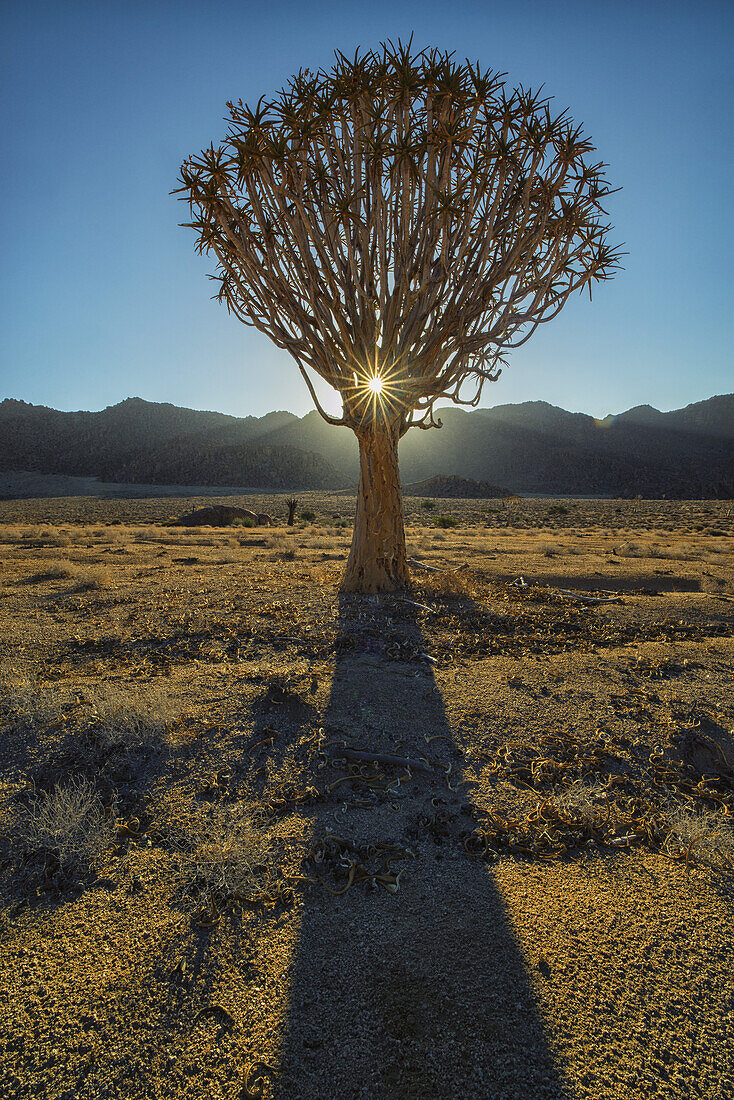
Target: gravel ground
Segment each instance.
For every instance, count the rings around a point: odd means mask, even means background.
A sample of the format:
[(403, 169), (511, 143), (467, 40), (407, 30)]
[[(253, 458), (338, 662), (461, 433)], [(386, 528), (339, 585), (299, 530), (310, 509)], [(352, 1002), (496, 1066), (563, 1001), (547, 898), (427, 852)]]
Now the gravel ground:
[[(727, 833), (689, 848), (662, 826), (684, 811), (697, 822), (724, 822), (715, 800), (687, 792), (681, 776), (714, 777), (723, 807), (734, 790), (733, 581), (730, 534), (708, 533), (687, 506), (622, 538), (588, 514), (569, 530), (476, 529), (409, 529), (411, 552), (422, 560), (464, 571), (415, 575), (415, 607), (392, 598), (338, 598), (338, 576), (350, 532), (324, 525), (262, 534), (95, 525), (73, 526), (65, 515), (68, 502), (44, 502), (51, 527), (0, 527), (0, 652), (3, 681), (0, 759), (0, 1095), (15, 1098), (293, 1098), (432, 1097), (608, 1099), (734, 1097), (733, 883)], [(618, 781), (636, 798), (649, 797), (654, 775), (658, 832), (556, 846), (535, 826), (531, 852), (514, 846), (512, 825), (545, 804)], [(71, 780), (85, 781), (108, 815), (87, 870), (61, 873), (50, 852), (29, 846), (25, 813)], [(232, 875), (232, 822), (248, 822), (238, 857), (244, 887), (239, 902), (203, 873), (214, 864)], [(343, 748), (409, 759), (413, 766), (343, 760)], [(507, 830), (481, 854), (471, 839), (502, 821)], [(586, 604), (557, 595), (560, 588), (614, 598), (610, 604)], [(523, 780), (526, 751), (551, 779)], [(717, 502), (710, 522), (718, 533), (729, 520)]]

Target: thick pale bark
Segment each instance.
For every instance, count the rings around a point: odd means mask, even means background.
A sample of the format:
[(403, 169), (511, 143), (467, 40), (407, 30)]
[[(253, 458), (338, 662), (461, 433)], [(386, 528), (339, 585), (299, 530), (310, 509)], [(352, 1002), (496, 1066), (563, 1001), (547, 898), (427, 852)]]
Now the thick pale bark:
[(353, 540), (342, 586), (342, 591), (370, 593), (393, 591), (409, 584), (406, 551), (402, 499), (398, 465), (398, 430), (387, 425), (373, 425), (369, 429), (357, 432), (360, 454), (360, 477)]

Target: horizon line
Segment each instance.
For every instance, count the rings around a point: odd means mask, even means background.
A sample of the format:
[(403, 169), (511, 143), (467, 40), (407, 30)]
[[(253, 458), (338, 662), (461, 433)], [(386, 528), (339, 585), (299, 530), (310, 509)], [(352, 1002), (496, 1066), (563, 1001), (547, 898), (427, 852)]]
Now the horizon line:
[[(17, 397), (7, 396), (0, 399), (0, 404), (10, 401), (34, 408), (69, 414), (82, 413), (96, 415), (129, 402), (138, 401), (148, 405), (166, 406), (192, 412), (208, 413), (230, 417), (237, 420), (252, 418), (260, 420), (267, 416), (279, 413), (286, 413), (301, 421), (318, 409), (312, 408), (302, 415), (287, 409), (273, 409), (261, 414), (248, 413), (238, 414), (215, 409), (203, 409), (185, 405), (178, 405), (170, 401), (155, 401), (135, 395), (123, 398), (100, 409), (67, 408), (61, 409), (53, 406), (36, 404)], [(511, 407), (521, 407), (525, 405), (542, 405), (574, 415), (586, 416), (598, 422), (610, 418), (615, 418), (633, 410), (647, 408), (662, 414), (679, 411), (704, 403), (718, 397), (734, 397), (734, 392), (713, 394), (685, 405), (662, 409), (648, 403), (634, 405), (615, 413), (609, 411), (602, 418), (580, 410), (568, 409), (541, 399), (518, 402), (503, 402), (493, 405), (481, 405), (472, 409), (450, 401), (444, 405), (437, 405), (435, 410), (457, 409), (468, 412), (491, 411), (496, 408)]]

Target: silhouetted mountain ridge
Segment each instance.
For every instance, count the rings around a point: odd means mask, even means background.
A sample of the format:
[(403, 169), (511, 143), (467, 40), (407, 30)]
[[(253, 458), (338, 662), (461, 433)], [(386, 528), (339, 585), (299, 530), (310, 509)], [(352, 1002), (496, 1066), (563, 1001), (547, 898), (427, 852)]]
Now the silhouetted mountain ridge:
[(350, 481), (321, 456), (291, 447), (254, 443), (261, 436), (277, 430), (297, 416), (285, 411), (241, 418), (221, 413), (186, 409), (166, 403), (153, 403), (131, 397), (99, 412), (65, 412), (10, 399), (0, 402), (0, 469), (100, 477), (111, 481), (162, 484), (242, 485), (254, 488), (342, 488)]
[[(399, 444), (402, 483), (420, 482), (446, 470), (453, 476), (505, 486), (518, 493), (668, 496), (734, 496), (734, 395), (718, 396), (667, 414), (646, 406), (599, 421), (587, 414), (570, 412), (544, 402), (528, 402), (469, 412), (459, 407), (440, 408), (441, 430), (409, 432)], [(260, 439), (284, 445), (301, 444), (324, 455), (333, 464), (357, 477), (357, 447), (351, 432), (327, 426), (315, 411), (297, 422), (290, 422)]]
[[(441, 430), (410, 431), (400, 443), (401, 476), (405, 485), (440, 476), (474, 481), (520, 493), (574, 494), (663, 497), (734, 496), (734, 395), (720, 395), (665, 414), (646, 404), (600, 420), (538, 401), (468, 411), (459, 407), (440, 408)], [(168, 484), (241, 485), (262, 488), (346, 488), (356, 485), (359, 455), (352, 431), (327, 425), (315, 410), (300, 418), (286, 411), (242, 418), (131, 398), (99, 412), (63, 412), (10, 399), (0, 402), (0, 469), (101, 477), (111, 481)]]

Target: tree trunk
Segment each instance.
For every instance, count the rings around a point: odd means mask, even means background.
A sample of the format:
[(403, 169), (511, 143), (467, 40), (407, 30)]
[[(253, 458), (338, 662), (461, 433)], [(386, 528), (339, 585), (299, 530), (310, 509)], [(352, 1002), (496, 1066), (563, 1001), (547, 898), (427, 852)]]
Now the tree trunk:
[(352, 545), (342, 585), (342, 591), (368, 593), (387, 592), (408, 586), (409, 577), (406, 554), (402, 499), (398, 465), (398, 450), (399, 432), (388, 425), (373, 424), (369, 429), (357, 432), (360, 456), (360, 477)]

